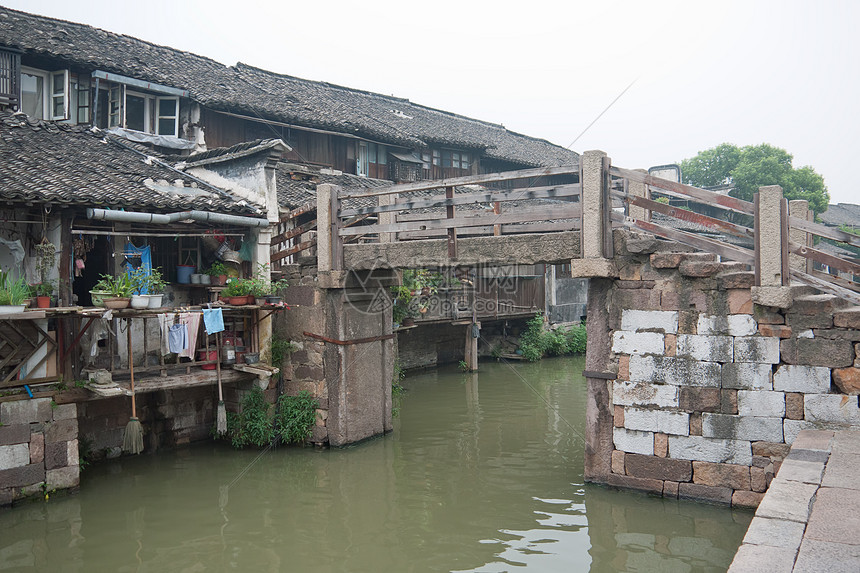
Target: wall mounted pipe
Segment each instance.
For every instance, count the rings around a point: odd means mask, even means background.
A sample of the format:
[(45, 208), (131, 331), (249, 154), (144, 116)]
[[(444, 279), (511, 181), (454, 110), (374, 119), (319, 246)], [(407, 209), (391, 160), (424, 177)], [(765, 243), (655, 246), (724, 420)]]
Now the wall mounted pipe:
[(87, 208), (87, 217), (93, 220), (140, 223), (161, 224), (168, 224), (189, 219), (199, 222), (223, 225), (231, 225), (260, 228), (268, 227), (271, 223), (266, 219), (224, 214), (195, 210), (166, 214), (161, 214), (113, 210), (94, 208)]

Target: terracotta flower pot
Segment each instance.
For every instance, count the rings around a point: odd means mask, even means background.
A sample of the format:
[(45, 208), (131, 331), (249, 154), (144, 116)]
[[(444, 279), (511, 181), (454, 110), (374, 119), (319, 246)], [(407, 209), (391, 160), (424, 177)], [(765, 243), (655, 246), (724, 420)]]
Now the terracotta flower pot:
[(36, 296), (36, 308), (50, 308), (51, 299), (50, 296)]

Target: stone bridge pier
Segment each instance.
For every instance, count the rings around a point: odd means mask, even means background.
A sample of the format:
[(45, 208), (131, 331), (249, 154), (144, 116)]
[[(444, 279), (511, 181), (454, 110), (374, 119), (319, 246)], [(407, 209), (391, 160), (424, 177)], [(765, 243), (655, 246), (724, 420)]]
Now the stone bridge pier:
[(319, 400), (318, 420), (310, 440), (315, 443), (342, 447), (392, 430), (392, 402), (391, 391), (394, 360), (394, 335), (389, 287), (397, 283), (397, 275), (390, 270), (356, 272), (303, 270), (296, 265), (290, 269), (287, 299), (296, 305), (289, 313), (281, 313), (276, 329), (280, 336), (290, 339), (296, 347), (284, 372), (286, 394), (294, 394), (306, 389)]

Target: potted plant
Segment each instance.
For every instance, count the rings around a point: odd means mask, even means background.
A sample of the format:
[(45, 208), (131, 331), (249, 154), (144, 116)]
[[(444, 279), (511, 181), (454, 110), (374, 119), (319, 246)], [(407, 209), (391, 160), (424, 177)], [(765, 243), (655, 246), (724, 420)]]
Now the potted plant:
[(225, 264), (220, 261), (214, 261), (206, 272), (211, 278), (210, 280), (211, 284), (221, 286), (226, 285), (228, 270)]
[(160, 267), (152, 268), (147, 280), (147, 289), (150, 295), (149, 304), (149, 308), (162, 308), (164, 292), (167, 285)]
[(11, 272), (7, 271), (0, 271), (0, 314), (13, 314), (23, 312), (26, 307), (25, 302), (30, 295), (30, 288), (22, 272), (18, 273), (18, 278), (14, 278)]
[(394, 297), (393, 309), (393, 322), (402, 326), (411, 326), (414, 322), (416, 315), (412, 303), (413, 297), (412, 290), (407, 286), (401, 285), (399, 286), (391, 287), (392, 293)]
[(96, 287), (107, 291), (108, 295), (103, 298), (103, 304), (106, 308), (113, 309), (120, 309), (128, 307), (134, 290), (134, 285), (130, 277), (127, 273), (122, 273), (118, 276), (102, 275)]
[(104, 278), (106, 275), (103, 276), (93, 287), (90, 291), (93, 306), (104, 306), (104, 299), (111, 296), (108, 283)]
[(130, 306), (136, 309), (148, 308), (150, 297), (147, 290), (148, 276), (147, 270), (143, 265), (135, 269), (133, 269), (128, 276), (132, 288)]
[(279, 304), (282, 300), (282, 296), (280, 293), (289, 286), (287, 279), (280, 279), (270, 283), (270, 287), (266, 296), (266, 304)]
[(54, 281), (48, 281), (30, 286), (30, 296), (35, 298), (37, 308), (50, 308), (51, 296), (55, 290)]
[(221, 293), (223, 298), (226, 298), (231, 305), (243, 305), (247, 303), (247, 298), (249, 291), (249, 279), (231, 278), (233, 279), (228, 279), (226, 287)]

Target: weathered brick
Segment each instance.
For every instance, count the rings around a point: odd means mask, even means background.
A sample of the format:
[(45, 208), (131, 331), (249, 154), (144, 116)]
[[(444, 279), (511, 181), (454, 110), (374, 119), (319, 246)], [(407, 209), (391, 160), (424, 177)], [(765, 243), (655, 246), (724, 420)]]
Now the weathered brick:
[(615, 449), (630, 453), (636, 453), (646, 455), (653, 455), (653, 432), (632, 431), (621, 428), (613, 428), (613, 440), (615, 445)]
[(838, 368), (852, 366), (855, 358), (853, 343), (845, 340), (793, 338), (780, 341), (780, 354), (784, 362), (794, 365), (802, 365)]
[(705, 485), (690, 483), (679, 483), (679, 498), (684, 499), (692, 499), (727, 504), (731, 504), (733, 489), (722, 487), (713, 487)]
[(848, 341), (854, 343), (860, 342), (860, 331), (856, 330), (830, 329), (813, 329), (813, 338), (831, 339)]
[(30, 462), (30, 457), (29, 444), (25, 443), (0, 446), (0, 471), (28, 465)]
[(763, 468), (755, 467), (750, 467), (750, 489), (755, 492), (764, 492), (767, 488), (767, 483), (765, 475), (765, 471)]
[(654, 479), (677, 481), (689, 481), (692, 474), (691, 462), (688, 460), (681, 460), (632, 454), (628, 454), (625, 458), (625, 470), (627, 474), (636, 477)]
[(761, 456), (778, 459), (781, 459), (787, 456), (790, 450), (790, 445), (785, 443), (777, 442), (757, 441), (752, 443), (752, 452), (754, 456)]
[(742, 465), (750, 465), (752, 458), (750, 442), (742, 440), (733, 440), (710, 438), (699, 436), (669, 436), (669, 456), (674, 459), (683, 459), (721, 463), (730, 463)]
[(809, 329), (828, 329), (833, 327), (833, 315), (830, 313), (825, 313), (808, 315), (791, 312), (785, 315), (786, 324), (792, 327), (794, 331), (799, 331)]
[(699, 278), (712, 276), (720, 272), (721, 268), (720, 264), (716, 262), (704, 262), (684, 260), (679, 266), (679, 271), (682, 276)]
[(626, 355), (618, 355), (618, 380), (630, 380), (630, 373), (629, 366), (630, 356)]
[(44, 461), (45, 449), (45, 445), (44, 434), (40, 433), (36, 433), (31, 436), (30, 443), (30, 463), (41, 463)]
[(721, 287), (725, 289), (748, 289), (755, 285), (754, 272), (748, 271), (742, 271), (740, 272), (729, 272), (721, 273), (717, 278)]
[(52, 418), (54, 421), (77, 418), (77, 405), (73, 403), (65, 404), (54, 406), (52, 413)]
[(752, 462), (752, 467), (765, 468), (772, 463), (772, 460), (768, 457), (756, 455), (753, 455)]
[(729, 313), (734, 314), (751, 314), (753, 311), (753, 304), (750, 290), (746, 289), (732, 289), (728, 291), (728, 303)]
[(4, 426), (0, 426), (0, 446), (25, 443), (30, 441), (30, 432), (29, 425), (25, 424), (14, 424), (16, 425)]
[(681, 410), (704, 412), (702, 411), (715, 412), (720, 412), (720, 394), (721, 390), (717, 388), (689, 387), (680, 387), (679, 406)]
[(740, 490), (733, 492), (732, 498), (732, 506), (737, 507), (755, 509), (760, 504), (764, 497), (764, 493), (758, 493), (754, 491), (746, 491)]
[(730, 389), (722, 389), (720, 394), (721, 402), (720, 412), (724, 414), (738, 414), (738, 390)]
[(846, 307), (849, 303), (840, 298), (830, 294), (812, 294), (808, 295), (795, 297), (791, 309), (792, 313), (796, 313), (806, 315), (831, 314), (836, 310)]
[(624, 427), (624, 408), (619, 405), (614, 405), (614, 414), (613, 418), (615, 427)]
[(679, 483), (668, 480), (665, 480), (663, 488), (663, 497), (672, 498), (678, 498), (678, 493)]
[(763, 441), (771, 441), (776, 442), (783, 441), (783, 427), (782, 418), (732, 416), (734, 415), (704, 413), (702, 431), (704, 437), (734, 440)]
[(750, 470), (749, 466), (733, 464), (692, 461), (693, 477), (693, 482), (716, 487), (728, 487), (734, 489), (750, 490)]
[(836, 394), (806, 394), (804, 398), (804, 417), (806, 421), (813, 422), (860, 423), (860, 409), (858, 409), (858, 397)]
[(748, 336), (750, 337), (736, 337), (734, 340), (734, 362), (747, 362), (773, 364), (779, 363), (780, 359), (780, 339), (772, 337)]
[(44, 481), (45, 475), (44, 465), (40, 464), (30, 464), (0, 471), (0, 483), (7, 487), (17, 488)]
[(638, 382), (614, 381), (613, 386), (613, 403), (617, 405), (636, 406), (643, 406), (652, 405), (662, 407), (677, 407), (679, 400), (679, 388), (673, 385)]
[(625, 428), (629, 430), (635, 430), (651, 432), (658, 432), (677, 435), (687, 435), (689, 430), (689, 418), (687, 413), (683, 413), (660, 410), (648, 410), (633, 408), (627, 408), (625, 412)]
[(725, 364), (722, 366), (721, 377), (723, 388), (740, 389), (745, 389), (750, 390), (755, 389), (770, 390), (773, 388), (772, 377), (772, 366), (769, 364), (760, 364), (747, 362)]
[(737, 395), (738, 401), (738, 413), (742, 416), (784, 417), (785, 413), (785, 394), (781, 392), (776, 392), (760, 390), (751, 391), (749, 390), (740, 390)]
[(786, 392), (825, 393), (830, 390), (830, 369), (826, 367), (819, 367), (800, 365), (780, 365), (773, 376), (773, 386), (774, 390)]
[(625, 309), (622, 310), (621, 327), (621, 331), (640, 332), (648, 331), (652, 332), (677, 333), (678, 325), (678, 313), (674, 311), (641, 310)]
[(79, 485), (80, 481), (80, 470), (79, 466), (75, 465), (49, 470), (47, 471), (45, 481), (49, 489), (64, 489), (73, 488)]
[(758, 305), (753, 305), (753, 317), (759, 325), (764, 324), (785, 324), (785, 316), (779, 312), (774, 311), (766, 307)]
[(853, 367), (832, 370), (832, 376), (833, 382), (842, 394), (856, 395), (860, 394), (860, 368)]
[(695, 412), (690, 414), (690, 422), (689, 435), (694, 436), (702, 436), (702, 413)]
[(655, 253), (650, 255), (650, 262), (652, 267), (659, 269), (667, 269), (678, 268), (683, 258), (683, 253)]
[(751, 315), (747, 314), (715, 315), (707, 315), (701, 314), (697, 323), (697, 331), (699, 335), (715, 335), (748, 336), (754, 334), (757, 326)]
[(51, 443), (47, 443), (45, 447), (45, 465), (46, 469), (54, 469), (70, 465), (68, 458), (68, 449), (67, 442), (55, 442)]
[(663, 433), (655, 433), (654, 438), (654, 455), (660, 457), (664, 458), (668, 456), (668, 435)]
[(664, 335), (659, 333), (647, 332), (640, 332), (616, 331), (613, 335), (612, 351), (619, 354), (628, 354), (632, 355), (649, 354), (662, 354), (664, 350)]
[(632, 356), (630, 362), (630, 381), (663, 382), (667, 384), (686, 386), (702, 386), (719, 387), (721, 380), (719, 363), (700, 362), (690, 358), (679, 358), (652, 356)]
[(33, 398), (35, 399), (13, 401), (0, 403), (0, 422), (5, 426), (9, 426), (17, 424), (25, 424), (50, 421), (52, 413), (51, 406), (52, 398)]
[(639, 478), (625, 475), (619, 475), (612, 473), (607, 476), (607, 485), (620, 488), (638, 490), (659, 495), (662, 495), (663, 487), (663, 481), (656, 479)]
[(48, 426), (45, 435), (47, 443), (66, 441), (77, 439), (78, 433), (78, 423), (76, 418), (71, 419), (65, 419), (53, 422)]
[(732, 338), (728, 336), (718, 336), (692, 335), (678, 334), (676, 355), (679, 357), (688, 357), (698, 361), (711, 362), (732, 362)]
[(788, 326), (783, 325), (759, 324), (758, 329), (759, 334), (766, 337), (789, 338), (792, 336), (792, 328)]
[(614, 473), (624, 475), (625, 473), (625, 452), (618, 450), (613, 450), (611, 457), (611, 471)]
[(802, 420), (804, 417), (804, 394), (800, 393), (792, 393), (785, 393), (785, 417), (794, 420)]
[(842, 328), (846, 328), (860, 330), (860, 307), (853, 307), (836, 311), (833, 316), (834, 326)]
[(681, 310), (679, 313), (679, 334), (697, 334), (697, 327), (698, 317), (700, 313), (694, 310)]
[(665, 356), (669, 356), (672, 357), (676, 356), (677, 348), (677, 335), (671, 334), (666, 334), (664, 340), (665, 346), (665, 350), (664, 352)]

